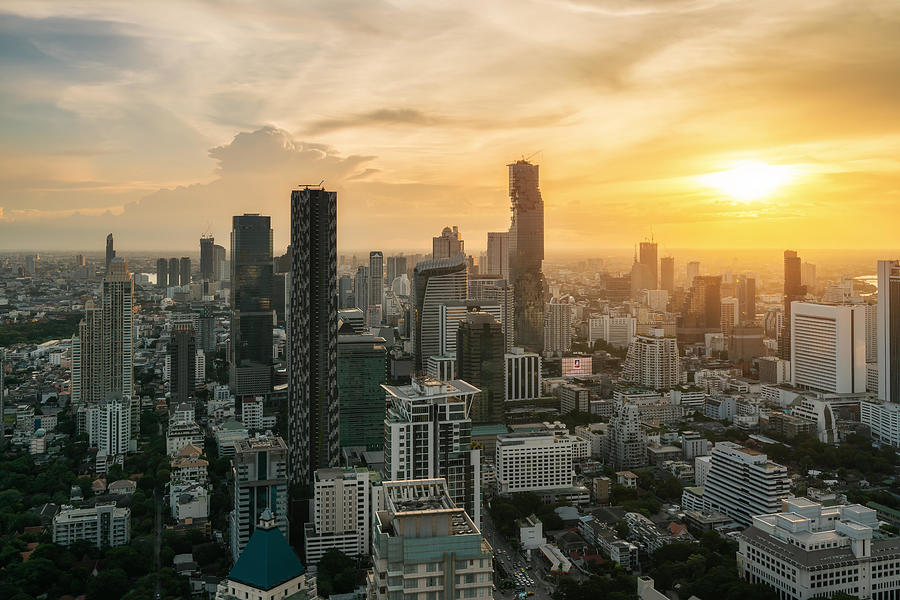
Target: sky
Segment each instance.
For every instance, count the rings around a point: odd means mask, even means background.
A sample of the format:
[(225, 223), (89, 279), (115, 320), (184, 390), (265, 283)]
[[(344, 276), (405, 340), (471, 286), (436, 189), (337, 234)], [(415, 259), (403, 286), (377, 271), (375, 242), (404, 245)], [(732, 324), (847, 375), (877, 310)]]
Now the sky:
[(200, 235), (209, 232), (227, 247), (232, 215), (250, 212), (273, 215), (276, 252), (289, 243), (289, 199), (292, 186), (320, 183), (338, 192), (340, 249), (426, 250), (445, 225), (458, 225), (471, 252), (485, 248), (487, 232), (509, 228), (508, 163), (524, 157), (540, 165), (548, 257), (630, 246), (651, 234), (666, 248), (897, 248), (900, 215), (900, 3), (895, 0), (565, 0), (419, 1), (143, 2), (0, 2), (0, 250), (102, 250), (106, 233), (114, 232), (118, 250), (197, 249)]

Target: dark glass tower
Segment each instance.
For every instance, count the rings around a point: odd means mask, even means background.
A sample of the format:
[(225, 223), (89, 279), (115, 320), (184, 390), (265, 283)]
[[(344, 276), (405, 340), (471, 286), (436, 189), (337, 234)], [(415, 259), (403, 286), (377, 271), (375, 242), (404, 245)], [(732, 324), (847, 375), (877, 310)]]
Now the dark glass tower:
[(669, 292), (670, 298), (675, 289), (674, 278), (674, 257), (668, 256), (660, 258), (660, 289), (663, 289)]
[(384, 338), (371, 335), (356, 335), (348, 324), (344, 326), (348, 333), (341, 332), (338, 337), (338, 381), (340, 412), (340, 447), (364, 447), (368, 450), (382, 451), (384, 441), (385, 393), (381, 386), (386, 380), (386, 351)]
[(543, 348), (544, 306), (547, 301), (546, 283), (542, 271), (542, 263), (544, 256), (544, 205), (539, 187), (539, 167), (524, 160), (509, 164), (509, 190), (512, 214), (508, 248), (509, 256), (510, 277), (514, 291), (514, 302), (515, 344), (540, 353)]
[(113, 233), (108, 233), (106, 240), (106, 244), (105, 259), (106, 268), (108, 271), (111, 261), (116, 257), (116, 253), (114, 249), (114, 244)]
[(457, 342), (456, 349), (458, 378), (479, 388), (481, 392), (475, 397), (470, 414), (474, 423), (502, 422), (505, 379), (505, 340), (501, 324), (491, 315), (485, 312), (470, 312), (457, 331)]
[(337, 374), (337, 322), (338, 300), (337, 277), (337, 196), (335, 192), (307, 188), (291, 192), (291, 283), (288, 337), (289, 404), (288, 408), (289, 450), (289, 482), (293, 485), (311, 486), (315, 471), (320, 468), (335, 467), (339, 465), (339, 412)]
[(658, 243), (651, 241), (644, 241), (640, 243), (640, 263), (645, 267), (644, 271), (647, 279), (644, 283), (645, 288), (653, 290), (658, 289)]
[(236, 396), (267, 393), (271, 391), (271, 368), (273, 352), (273, 310), (271, 301), (273, 270), (273, 236), (269, 217), (256, 214), (246, 214), (241, 216), (234, 216), (231, 243), (232, 318), (231, 329), (231, 386)]
[(205, 236), (200, 238), (200, 275), (203, 280), (210, 281), (214, 279), (214, 248), (215, 246), (214, 237), (210, 236)]
[(803, 300), (806, 294), (806, 287), (801, 284), (801, 260), (796, 251), (786, 250), (784, 254), (784, 291), (783, 298), (784, 302), (783, 323), (779, 345), (779, 357), (785, 360), (791, 360), (791, 302)]
[(195, 378), (196, 368), (196, 333), (192, 323), (188, 322), (174, 322), (168, 349), (169, 361), (169, 383), (173, 406), (175, 402), (185, 402), (194, 398), (196, 386)]
[(168, 260), (164, 258), (159, 258), (157, 261), (157, 286), (165, 288), (168, 284)]

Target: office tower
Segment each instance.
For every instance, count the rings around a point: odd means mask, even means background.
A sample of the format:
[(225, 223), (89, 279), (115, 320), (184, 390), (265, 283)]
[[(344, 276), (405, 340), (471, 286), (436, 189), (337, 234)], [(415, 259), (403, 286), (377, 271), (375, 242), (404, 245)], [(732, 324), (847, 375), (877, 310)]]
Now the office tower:
[(689, 343), (703, 343), (706, 333), (717, 332), (721, 330), (720, 276), (694, 276), (692, 285), (685, 298), (677, 328), (677, 333), (679, 340)]
[(675, 264), (674, 257), (668, 256), (660, 258), (660, 288), (668, 291), (670, 296), (675, 290), (674, 276), (675, 270)]
[(642, 467), (647, 464), (646, 449), (646, 440), (640, 425), (640, 415), (638, 405), (625, 402), (621, 402), (617, 404), (616, 413), (610, 420), (604, 447), (605, 462), (614, 468), (620, 470)]
[(272, 307), (275, 314), (275, 323), (280, 327), (285, 326), (286, 320), (286, 313), (289, 302), (290, 290), (290, 276), (289, 272), (274, 272), (272, 277), (273, 287), (271, 295), (272, 299)]
[(388, 600), (396, 597), (395, 590), (427, 590), (419, 592), (424, 598), (491, 598), (493, 583), (492, 548), (482, 535), (475, 520), (452, 499), (443, 480), (430, 480), (383, 482), (384, 508), (374, 512), (373, 535), (373, 570), (368, 583), (367, 597), (373, 600)]
[(784, 306), (783, 321), (779, 343), (779, 357), (785, 360), (791, 360), (791, 304), (796, 301), (803, 301), (807, 289), (801, 284), (801, 260), (795, 251), (787, 250), (784, 253), (784, 287), (783, 302)]
[(355, 304), (353, 298), (353, 281), (351, 277), (345, 274), (340, 276), (338, 283), (339, 300), (339, 305), (340, 309), (347, 309), (354, 308)]
[(481, 277), (474, 279), (469, 278), (468, 287), (468, 298), (481, 303), (481, 306), (496, 305), (501, 309), (499, 319), (504, 335), (506, 351), (510, 352), (515, 342), (514, 328), (514, 293), (507, 280), (492, 277)]
[(647, 278), (645, 282), (645, 287), (652, 290), (659, 289), (658, 284), (658, 244), (651, 240), (640, 242), (640, 263), (644, 265)]
[(727, 441), (717, 443), (711, 452), (710, 467), (701, 490), (694, 488), (685, 488), (682, 498), (683, 510), (716, 510), (745, 526), (750, 525), (754, 516), (771, 514), (779, 511), (783, 499), (790, 495), (790, 482), (786, 467), (769, 461), (764, 453)]
[(101, 339), (102, 357), (101, 361), (103, 378), (101, 399), (111, 392), (119, 393), (130, 398), (133, 394), (133, 312), (134, 282), (125, 260), (113, 257), (102, 285), (102, 311), (101, 320), (102, 326)]
[(107, 399), (88, 405), (87, 410), (86, 429), (88, 433), (90, 448), (97, 448), (98, 454), (113, 456), (124, 454), (129, 451), (129, 443), (131, 439), (131, 413), (130, 400), (118, 393), (108, 394)]
[(304, 526), (305, 557), (308, 564), (317, 564), (327, 550), (336, 549), (351, 557), (368, 556), (370, 552), (371, 534), (371, 517), (375, 508), (381, 507), (381, 478), (378, 473), (362, 468), (328, 469), (318, 469), (314, 474), (313, 520)]
[(215, 261), (214, 252), (215, 243), (212, 235), (200, 237), (200, 275), (202, 280), (210, 281), (214, 279), (214, 273), (215, 269), (214, 264)]
[(693, 281), (695, 277), (699, 276), (700, 272), (700, 263), (697, 261), (692, 261), (687, 263), (686, 268), (686, 280), (685, 287), (689, 288), (693, 285)]
[(179, 278), (179, 262), (177, 258), (170, 258), (168, 261), (168, 287), (176, 287), (180, 285)]
[(580, 439), (565, 432), (546, 430), (538, 432), (521, 432), (498, 435), (496, 443), (496, 483), (499, 494), (503, 495), (531, 492), (544, 492), (556, 490), (571, 489), (574, 483), (573, 446)]
[(877, 283), (878, 289), (877, 312), (877, 332), (878, 392), (880, 399), (895, 403), (900, 402), (900, 260), (880, 260), (877, 264)]
[(461, 380), (443, 381), (415, 377), (411, 385), (401, 386), (381, 385), (389, 397), (389, 406), (384, 424), (384, 478), (388, 480), (431, 479), (439, 477), (446, 479), (449, 496), (468, 512), (476, 522), (480, 522), (481, 510), (481, 482), (480, 449), (473, 449), (471, 435), (472, 424), (470, 414), (472, 402), (479, 389)]
[(196, 372), (196, 358), (197, 348), (195, 327), (189, 322), (175, 322), (172, 327), (171, 338), (168, 347), (168, 352), (170, 368), (169, 373), (169, 387), (171, 395), (171, 405), (187, 401), (194, 398), (196, 386), (195, 376)]
[(166, 288), (168, 284), (168, 263), (167, 259), (163, 258), (159, 258), (157, 261), (156, 271), (157, 275), (157, 286), (159, 287)]
[(636, 337), (629, 347), (624, 366), (623, 379), (654, 389), (669, 389), (679, 384), (679, 363), (677, 343), (674, 337), (664, 337), (663, 330), (651, 328), (648, 336), (642, 335)]
[(478, 310), (489, 314), (502, 325), (502, 309), (500, 305), (490, 301), (474, 301), (470, 299), (463, 302), (459, 301), (448, 302), (440, 306), (439, 328), (440, 332), (439, 356), (450, 357), (455, 355), (457, 347), (457, 332), (464, 323), (470, 311)]
[(233, 230), (231, 236), (231, 280), (232, 284), (231, 303), (232, 316), (231, 327), (230, 387), (236, 396), (266, 394), (271, 391), (271, 367), (273, 360), (273, 309), (271, 295), (273, 288), (273, 235), (270, 223), (270, 217), (257, 214), (245, 214), (233, 217)]
[(734, 297), (721, 298), (720, 305), (720, 329), (727, 343), (728, 343), (735, 327), (738, 325), (740, 312), (738, 299)]
[(230, 547), (233, 559), (237, 560), (249, 540), (260, 517), (266, 510), (270, 511), (277, 527), (287, 539), (289, 533), (287, 516), (288, 494), (288, 449), (282, 437), (268, 436), (262, 436), (234, 442), (235, 453), (232, 459), (232, 474), (234, 490), (233, 509), (230, 515)]
[(544, 352), (559, 355), (569, 351), (572, 343), (572, 310), (565, 298), (553, 298), (550, 302), (545, 313), (544, 334)]
[(77, 267), (82, 267), (86, 266), (86, 259), (84, 255), (82, 254), (78, 254), (77, 256), (76, 254), (75, 265)]
[(402, 275), (407, 274), (408, 266), (407, 256), (401, 255), (387, 257), (387, 282), (389, 285), (393, 284), (394, 280)]
[(291, 455), (290, 480), (293, 485), (310, 485), (316, 469), (339, 466), (339, 405), (337, 375), (338, 334), (337, 247), (337, 193), (323, 190), (306, 188), (291, 191), (291, 297), (288, 348), (289, 394), (288, 407), (288, 424)]
[[(337, 350), (337, 379), (339, 404), (340, 448), (362, 447), (370, 451), (381, 451), (384, 438), (385, 396), (381, 384), (386, 382), (387, 352), (384, 338), (371, 335), (360, 335), (354, 332), (344, 333), (339, 331)], [(352, 330), (352, 325), (344, 328)]]
[(816, 265), (805, 261), (801, 263), (801, 284), (809, 290), (813, 289), (816, 284)]
[(487, 237), (487, 266), (485, 274), (498, 275), (505, 279), (509, 277), (509, 232), (488, 232)]
[(205, 308), (200, 313), (197, 322), (197, 348), (205, 353), (210, 353), (216, 351), (216, 331), (215, 333), (216, 321), (211, 309)]
[(458, 254), (453, 257), (419, 262), (414, 269), (412, 295), (410, 305), (410, 317), (412, 322), (411, 335), (415, 357), (414, 369), (419, 373), (423, 370), (429, 356), (440, 354), (440, 308), (442, 304), (465, 300), (467, 296), (467, 272), (464, 254)]
[[(367, 332), (367, 328), (365, 322), (365, 313), (357, 308), (352, 308), (348, 309), (340, 309), (338, 312), (338, 329), (339, 335), (350, 333), (351, 329), (353, 334), (361, 335)], [(345, 327), (349, 326), (349, 330)]]
[(738, 275), (736, 285), (737, 305), (739, 310), (738, 319), (738, 324), (745, 326), (753, 325), (757, 323), (756, 312), (756, 282), (755, 278), (748, 275)]
[(542, 271), (542, 263), (544, 256), (544, 205), (539, 187), (539, 167), (524, 160), (509, 164), (509, 192), (511, 201), (512, 217), (509, 235), (509, 256), (510, 280), (514, 293), (514, 318), (515, 343), (529, 350), (539, 352), (543, 350), (543, 333), (546, 284)]
[(844, 394), (849, 393), (865, 392), (866, 386), (865, 341), (865, 305), (829, 305), (794, 301), (792, 305), (791, 330), (791, 385), (827, 392)]
[(504, 356), (505, 401), (511, 401), (532, 400), (542, 397), (542, 374), (541, 370), (542, 360), (539, 354), (526, 351), (519, 347), (514, 347)]
[(441, 236), (433, 238), (433, 245), (432, 260), (454, 258), (457, 254), (464, 253), (464, 242), (461, 238), (457, 226), (445, 227), (442, 231)]
[(598, 339), (617, 348), (628, 348), (636, 334), (637, 318), (630, 316), (619, 316), (601, 315), (596, 317), (591, 317), (588, 322), (588, 342), (593, 345)]
[[(372, 251), (369, 255), (368, 303), (368, 306), (376, 306), (383, 307), (384, 301), (384, 282), (383, 253), (380, 251)], [(369, 323), (371, 327), (380, 324), (380, 323)]]
[(485, 312), (469, 312), (457, 331), (456, 352), (457, 377), (479, 388), (481, 392), (474, 400), (471, 412), (472, 421), (476, 423), (502, 422), (505, 381), (504, 375), (505, 353), (505, 341), (500, 323), (491, 315)]
[(365, 314), (368, 308), (369, 272), (369, 267), (360, 265), (357, 269), (356, 275), (354, 279), (354, 299), (356, 308), (360, 309)]
[(93, 508), (75, 508), (71, 506), (64, 507), (52, 518), (52, 542), (60, 546), (67, 547), (83, 540), (98, 548), (126, 546), (130, 542), (131, 524), (131, 508), (117, 507), (116, 502), (98, 503)]
[(224, 281), (228, 274), (226, 252), (224, 246), (218, 245), (214, 245), (213, 250), (213, 276), (216, 281)]
[(191, 261), (190, 257), (181, 257), (179, 265), (180, 285), (185, 286), (189, 285), (191, 282)]
[(111, 261), (116, 257), (116, 253), (114, 249), (113, 233), (108, 233), (106, 240), (105, 265), (108, 271)]

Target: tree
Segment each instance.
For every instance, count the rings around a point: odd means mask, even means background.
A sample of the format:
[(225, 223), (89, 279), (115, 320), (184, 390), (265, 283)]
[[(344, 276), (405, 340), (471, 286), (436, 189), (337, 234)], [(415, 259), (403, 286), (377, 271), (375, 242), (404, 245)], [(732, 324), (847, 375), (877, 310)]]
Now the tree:
[(97, 576), (92, 579), (88, 585), (88, 596), (89, 600), (119, 600), (129, 589), (129, 581), (125, 571), (119, 568), (101, 570)]
[(318, 562), (318, 573), (317, 584), (319, 594), (324, 597), (337, 593), (347, 593), (352, 591), (357, 587), (360, 578), (354, 561), (337, 549), (329, 549)]

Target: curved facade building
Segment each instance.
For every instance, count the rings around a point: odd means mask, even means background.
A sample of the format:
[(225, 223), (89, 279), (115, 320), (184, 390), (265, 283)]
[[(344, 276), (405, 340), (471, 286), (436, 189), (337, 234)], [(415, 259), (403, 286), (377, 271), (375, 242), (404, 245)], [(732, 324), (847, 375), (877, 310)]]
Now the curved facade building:
[(465, 254), (460, 253), (453, 257), (419, 262), (415, 267), (411, 306), (412, 335), (415, 355), (415, 370), (423, 371), (429, 356), (441, 354), (440, 333), (440, 305), (450, 302), (465, 301), (467, 296), (467, 267)]

